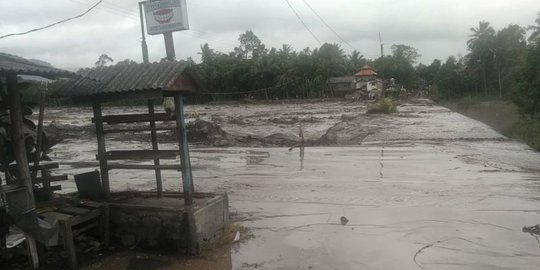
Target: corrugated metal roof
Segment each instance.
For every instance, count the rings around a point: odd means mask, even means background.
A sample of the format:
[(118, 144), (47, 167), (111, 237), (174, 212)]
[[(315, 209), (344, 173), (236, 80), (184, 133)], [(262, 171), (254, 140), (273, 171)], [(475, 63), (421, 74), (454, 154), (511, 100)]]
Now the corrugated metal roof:
[(159, 91), (180, 91), (185, 90), (178, 87), (175, 83), (184, 72), (188, 72), (192, 77), (188, 62), (170, 61), (164, 61), (157, 63), (134, 63), (83, 69), (78, 72), (81, 78), (75, 79), (67, 83), (58, 93), (62, 96), (75, 97), (108, 94), (154, 90)]
[(9, 72), (14, 72), (18, 74), (31, 75), (35, 75), (48, 78), (67, 77), (71, 77), (75, 76), (75, 73), (40, 64), (36, 63), (24, 58), (17, 56), (0, 52), (0, 75), (5, 74)]
[(362, 67), (360, 71), (355, 74), (354, 76), (358, 77), (371, 76), (377, 76), (377, 74), (370, 66), (366, 65)]
[(332, 77), (328, 79), (327, 78), (327, 83), (331, 84), (340, 83), (352, 83), (355, 79), (355, 77), (353, 76), (344, 76), (342, 77)]

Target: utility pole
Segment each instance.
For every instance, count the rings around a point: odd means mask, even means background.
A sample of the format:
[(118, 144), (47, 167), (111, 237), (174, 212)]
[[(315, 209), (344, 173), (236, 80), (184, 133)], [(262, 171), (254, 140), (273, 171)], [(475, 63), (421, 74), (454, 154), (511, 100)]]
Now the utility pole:
[(381, 88), (381, 98), (384, 98), (385, 96), (385, 86), (384, 88), (385, 73), (384, 75), (385, 70), (384, 51), (384, 46), (382, 42), (381, 34), (379, 31), (379, 38), (381, 53), (381, 61), (382, 65), (381, 72), (382, 81)]

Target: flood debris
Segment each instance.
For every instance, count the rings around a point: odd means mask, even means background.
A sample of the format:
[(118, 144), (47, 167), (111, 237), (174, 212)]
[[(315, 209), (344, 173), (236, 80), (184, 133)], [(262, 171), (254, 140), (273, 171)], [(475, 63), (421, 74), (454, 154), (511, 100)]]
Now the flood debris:
[(340, 219), (340, 221), (342, 225), (346, 225), (349, 221), (345, 216), (342, 216)]
[(522, 231), (526, 233), (530, 233), (532, 235), (536, 236), (540, 236), (540, 224), (532, 226), (528, 226), (530, 227), (524, 226), (522, 229)]

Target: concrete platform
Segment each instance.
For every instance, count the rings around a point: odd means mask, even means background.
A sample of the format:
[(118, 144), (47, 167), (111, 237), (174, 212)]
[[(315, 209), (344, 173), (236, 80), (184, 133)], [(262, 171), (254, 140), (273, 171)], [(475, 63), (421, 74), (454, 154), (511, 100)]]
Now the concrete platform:
[[(114, 193), (109, 201), (110, 209), (111, 235), (112, 240), (118, 242), (127, 247), (137, 247), (155, 249), (165, 249), (170, 250), (173, 246), (180, 252), (198, 253), (202, 248), (220, 237), (229, 220), (228, 203), (227, 194), (202, 193), (194, 193), (194, 203), (191, 209), (184, 206), (183, 196), (179, 193), (165, 193), (160, 199), (155, 193), (141, 192), (127, 192), (125, 193)], [(194, 242), (190, 244), (189, 235), (193, 235)]]

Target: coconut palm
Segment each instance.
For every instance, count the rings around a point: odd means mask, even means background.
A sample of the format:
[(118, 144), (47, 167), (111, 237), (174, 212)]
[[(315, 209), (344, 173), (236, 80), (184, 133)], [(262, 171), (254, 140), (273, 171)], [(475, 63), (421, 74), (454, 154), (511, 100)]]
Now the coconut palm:
[(495, 30), (491, 27), (489, 22), (484, 21), (480, 21), (478, 27), (471, 27), (472, 34), (469, 36), (472, 38), (467, 41), (468, 48), (471, 52), (471, 57), (472, 63), (476, 63), (479, 64), (482, 72), (482, 84), (485, 96), (487, 96), (487, 77), (486, 73), (488, 68), (487, 64), (492, 64), (495, 40), (496, 39)]
[(540, 12), (538, 12), (537, 15), (537, 17), (535, 21), (536, 23), (536, 25), (531, 25), (527, 27), (527, 30), (533, 31), (532, 32), (528, 39), (528, 40), (532, 42), (540, 38)]

